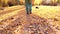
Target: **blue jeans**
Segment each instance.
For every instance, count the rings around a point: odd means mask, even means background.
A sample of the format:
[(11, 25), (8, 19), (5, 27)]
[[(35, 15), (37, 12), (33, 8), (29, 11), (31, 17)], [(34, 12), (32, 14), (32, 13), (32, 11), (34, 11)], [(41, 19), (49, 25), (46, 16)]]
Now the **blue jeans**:
[(31, 12), (32, 8), (32, 4), (30, 4), (26, 3), (26, 9), (27, 13)]

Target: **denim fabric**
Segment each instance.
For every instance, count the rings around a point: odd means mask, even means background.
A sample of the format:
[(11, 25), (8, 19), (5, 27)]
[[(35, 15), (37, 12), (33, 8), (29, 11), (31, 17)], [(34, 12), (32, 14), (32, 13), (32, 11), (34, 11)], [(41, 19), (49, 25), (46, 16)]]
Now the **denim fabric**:
[(29, 7), (29, 11), (33, 10), (32, 9), (32, 4), (30, 4)]
[(26, 3), (26, 9), (27, 13), (32, 10), (32, 4), (30, 4)]
[(24, 2), (29, 4), (33, 1), (31, 0), (25, 0), (26, 1)]

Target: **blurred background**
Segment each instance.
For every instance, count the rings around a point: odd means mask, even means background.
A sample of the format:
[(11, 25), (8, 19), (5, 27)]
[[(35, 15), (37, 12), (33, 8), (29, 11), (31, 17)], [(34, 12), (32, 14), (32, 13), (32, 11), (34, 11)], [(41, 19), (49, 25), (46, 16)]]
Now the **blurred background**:
[[(60, 0), (32, 0), (32, 4), (35, 5), (44, 5), (55, 6), (59, 6), (60, 4)], [(24, 5), (25, 4), (25, 0), (0, 0), (0, 7), (12, 6), (17, 5)]]

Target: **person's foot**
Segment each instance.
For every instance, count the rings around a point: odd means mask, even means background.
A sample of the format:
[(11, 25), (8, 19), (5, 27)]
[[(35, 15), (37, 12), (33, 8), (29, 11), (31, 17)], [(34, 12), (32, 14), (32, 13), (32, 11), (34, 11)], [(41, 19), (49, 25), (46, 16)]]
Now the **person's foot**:
[(29, 13), (32, 14), (32, 12)]
[(29, 14), (28, 12), (27, 14)]

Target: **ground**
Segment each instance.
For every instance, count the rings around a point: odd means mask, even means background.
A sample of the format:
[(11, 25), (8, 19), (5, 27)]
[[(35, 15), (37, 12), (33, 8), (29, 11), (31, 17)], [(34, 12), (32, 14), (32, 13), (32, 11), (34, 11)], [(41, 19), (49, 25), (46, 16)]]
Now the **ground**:
[(60, 34), (60, 14), (59, 16), (60, 12), (60, 9), (59, 11), (60, 7), (58, 6), (37, 6), (39, 8), (35, 8), (37, 7), (35, 6), (32, 7), (32, 14), (28, 14), (30, 15), (26, 14), (25, 6), (21, 5), (23, 6), (18, 6), (20, 5), (17, 6), (7, 7), (3, 10), (0, 10), (0, 34)]

